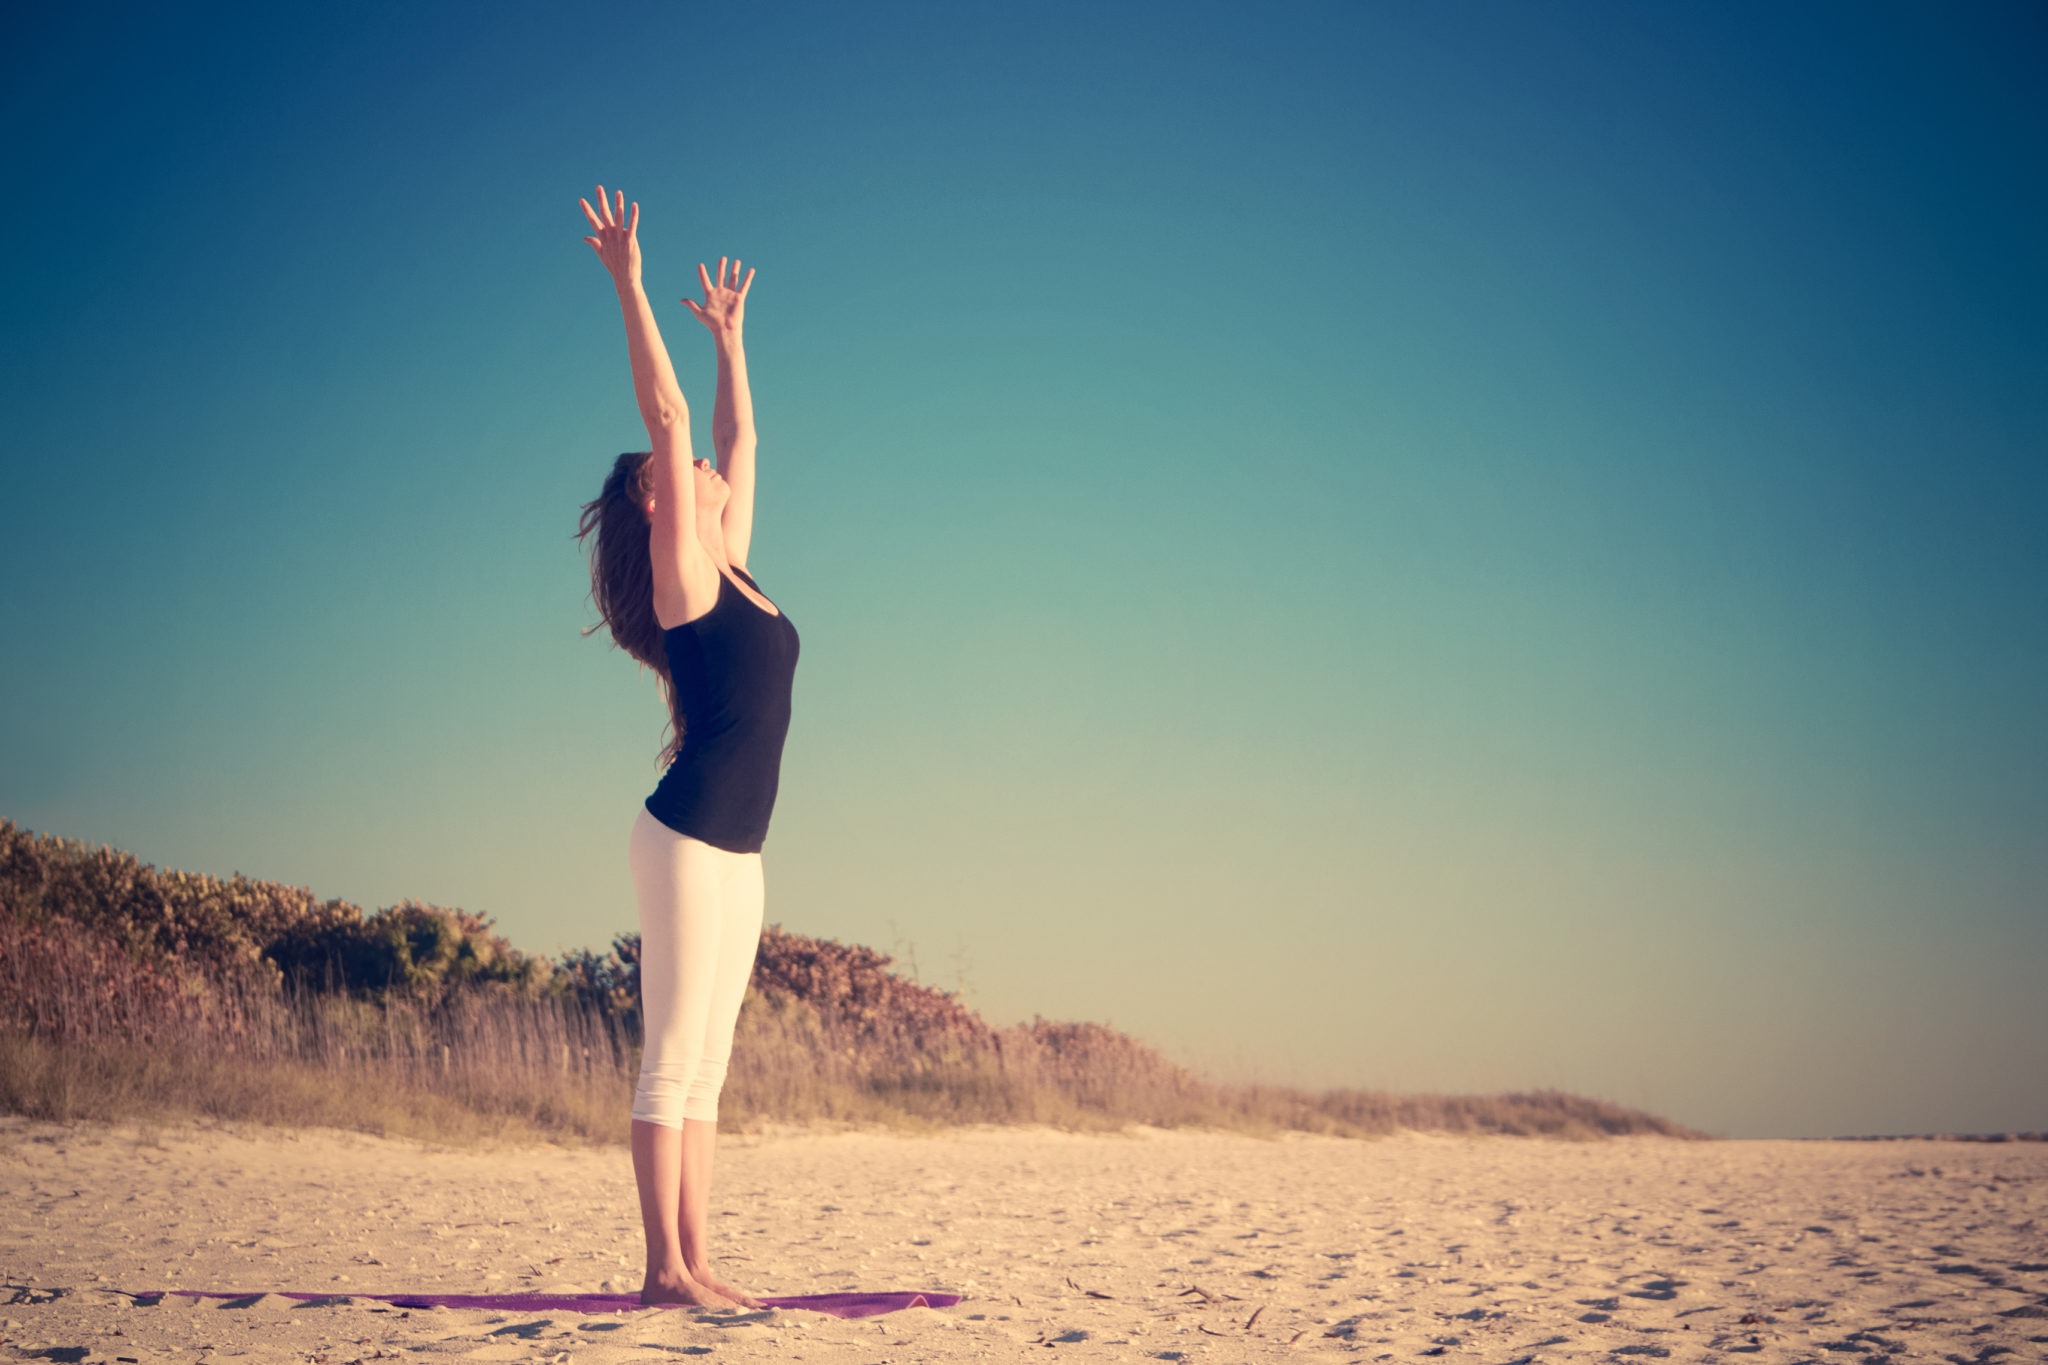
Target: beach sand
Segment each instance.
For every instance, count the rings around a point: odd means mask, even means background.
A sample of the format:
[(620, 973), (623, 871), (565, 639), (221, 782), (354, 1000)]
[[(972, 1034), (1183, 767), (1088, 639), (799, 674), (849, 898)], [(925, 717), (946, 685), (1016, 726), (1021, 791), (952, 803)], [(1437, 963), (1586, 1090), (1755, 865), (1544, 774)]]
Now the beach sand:
[(604, 1363), (705, 1355), (732, 1361), (1186, 1360), (1778, 1360), (2048, 1358), (2048, 1144), (1624, 1138), (1592, 1143), (1406, 1134), (1378, 1141), (1147, 1131), (1118, 1136), (981, 1128), (934, 1136), (799, 1133), (722, 1139), (714, 1192), (720, 1273), (758, 1294), (937, 1289), (964, 1295), (959, 1305), (848, 1321), (796, 1310), (598, 1314), (401, 1309), (362, 1298), (309, 1305), (279, 1296), (135, 1304), (116, 1290), (314, 1291), (343, 1294), (638, 1291), (642, 1253), (630, 1159), (623, 1149), (459, 1151), (326, 1130), (61, 1125), (0, 1118), (0, 1358), (141, 1362), (249, 1358), (331, 1363), (413, 1356)]

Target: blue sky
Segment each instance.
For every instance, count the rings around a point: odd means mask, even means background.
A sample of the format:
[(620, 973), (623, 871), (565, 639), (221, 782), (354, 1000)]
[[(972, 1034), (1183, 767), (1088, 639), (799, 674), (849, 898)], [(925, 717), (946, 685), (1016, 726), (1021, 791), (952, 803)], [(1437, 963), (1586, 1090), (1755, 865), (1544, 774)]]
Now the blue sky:
[(747, 315), (762, 477), (751, 570), (802, 631), (804, 654), (767, 866), (771, 921), (891, 951), (992, 1017), (1104, 1018), (1219, 1076), (1463, 1093), (1559, 1085), (1735, 1136), (2047, 1128), (2048, 970), (2048, 541), (2044, 19), (2026, 5), (1095, 5), (828, 5), (15, 7), (3, 22), (6, 309), (0, 477), (0, 816), (178, 868), (275, 878), (374, 908), (410, 897), (482, 911), (531, 951), (602, 945), (635, 923), (624, 843), (661, 741), (656, 682), (596, 636), (574, 522), (618, 451), (643, 448), (617, 311), (575, 201), (601, 182), (640, 202), (646, 281), (709, 452), (710, 344), (678, 299), (722, 253), (758, 269)]

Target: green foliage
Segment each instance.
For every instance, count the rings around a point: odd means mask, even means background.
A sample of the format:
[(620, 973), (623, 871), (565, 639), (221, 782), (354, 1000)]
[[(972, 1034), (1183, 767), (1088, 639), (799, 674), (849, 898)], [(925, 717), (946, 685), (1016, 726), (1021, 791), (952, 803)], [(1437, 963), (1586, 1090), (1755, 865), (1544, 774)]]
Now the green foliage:
[(586, 949), (571, 950), (559, 961), (551, 989), (573, 998), (578, 1004), (604, 1012), (639, 1029), (638, 957), (638, 934), (616, 936), (610, 952), (601, 955)]
[(317, 899), (310, 890), (236, 875), (228, 879), (179, 871), (161, 871), (120, 850), (32, 833), (0, 820), (0, 915), (17, 923), (71, 926), (112, 944), (135, 961), (206, 979), (285, 982), (367, 997), (399, 990), (432, 997), (465, 987), (487, 987), (529, 997), (562, 992), (572, 986), (545, 957), (525, 955), (493, 931), (490, 917), (409, 900), (367, 916), (349, 901)]
[(545, 958), (523, 954), (491, 930), (492, 919), (465, 911), (408, 900), (364, 918), (291, 926), (262, 949), (296, 985), (360, 995), (376, 995), (396, 990), (434, 998), (458, 989), (488, 987), (531, 998), (567, 989), (557, 985), (558, 970)]
[(238, 873), (229, 880), (179, 871), (161, 872), (123, 851), (24, 831), (11, 820), (0, 820), (0, 913), (22, 922), (57, 920), (99, 932), (138, 960), (182, 964), (227, 976), (276, 974), (264, 966), (263, 949), (282, 934), (360, 918), (360, 909), (340, 900), (320, 901), (307, 889), (254, 880)]

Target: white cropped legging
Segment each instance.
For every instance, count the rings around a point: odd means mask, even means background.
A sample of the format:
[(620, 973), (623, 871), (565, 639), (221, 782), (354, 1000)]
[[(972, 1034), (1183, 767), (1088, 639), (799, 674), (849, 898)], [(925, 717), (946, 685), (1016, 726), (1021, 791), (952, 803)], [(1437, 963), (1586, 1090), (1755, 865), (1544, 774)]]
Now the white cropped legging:
[(670, 829), (641, 807), (628, 845), (641, 931), (640, 970), (644, 1046), (631, 1117), (679, 1129), (684, 1119), (715, 1120), (740, 1010), (762, 934), (765, 899), (761, 854), (731, 852)]

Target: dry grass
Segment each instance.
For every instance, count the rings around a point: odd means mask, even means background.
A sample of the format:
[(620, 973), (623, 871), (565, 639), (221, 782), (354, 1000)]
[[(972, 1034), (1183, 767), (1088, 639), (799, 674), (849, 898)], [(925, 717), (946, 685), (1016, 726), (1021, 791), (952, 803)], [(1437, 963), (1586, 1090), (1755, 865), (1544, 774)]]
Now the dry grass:
[[(407, 903), (373, 917), (295, 888), (158, 873), (115, 851), (34, 838), (0, 821), (0, 1111), (46, 1118), (142, 1121), (194, 1117), (344, 1128), (467, 1145), (505, 1141), (625, 1142), (639, 1057), (637, 938), (621, 938), (610, 955), (578, 954), (558, 964), (516, 953), (475, 916)], [(952, 995), (903, 979), (873, 950), (791, 934), (769, 927), (740, 1021), (720, 1117), (741, 1130), (776, 1121), (925, 1127), (988, 1122), (1099, 1128), (1203, 1125), (1267, 1134), (1290, 1130), (1365, 1137), (1409, 1129), (1589, 1138), (1629, 1132), (1705, 1137), (1652, 1115), (1564, 1093), (1444, 1096), (1217, 1085), (1193, 1075), (1136, 1040), (1101, 1025), (1044, 1022), (994, 1029)], [(376, 988), (283, 969), (339, 946)]]

